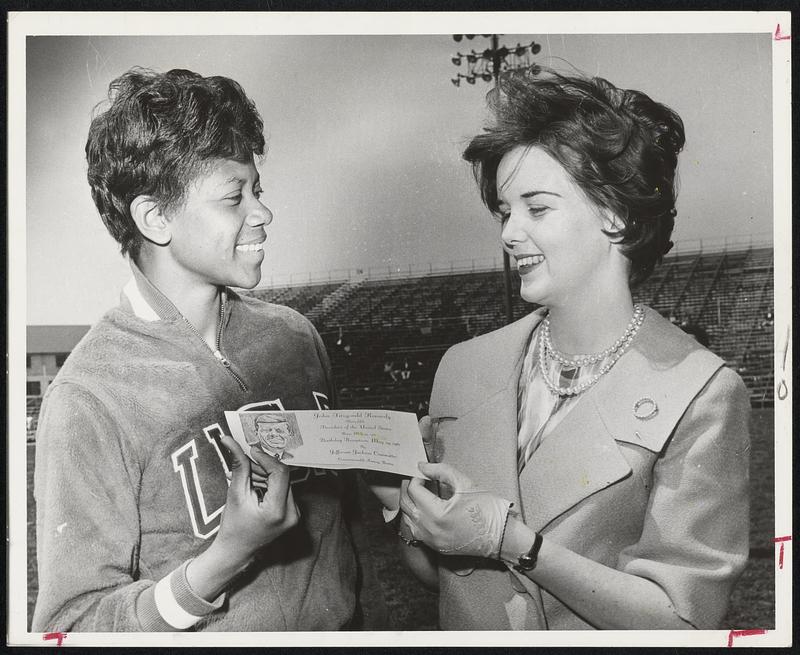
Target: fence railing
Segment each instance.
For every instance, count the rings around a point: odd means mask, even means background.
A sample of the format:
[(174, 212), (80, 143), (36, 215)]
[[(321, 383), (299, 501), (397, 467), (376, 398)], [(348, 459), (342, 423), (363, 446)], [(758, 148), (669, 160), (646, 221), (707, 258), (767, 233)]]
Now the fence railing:
[[(495, 271), (503, 270), (502, 257), (461, 259), (442, 263), (412, 264), (401, 266), (370, 266), (358, 268), (339, 268), (319, 271), (298, 273), (271, 273), (263, 278), (261, 286), (255, 290), (305, 285), (314, 285), (335, 282), (349, 282), (363, 280), (379, 280), (402, 279), (428, 276)], [(749, 235), (736, 235), (698, 239), (678, 240), (666, 258), (696, 253), (712, 253), (760, 247), (773, 247), (772, 233), (765, 232)]]
[(694, 253), (710, 253), (725, 252), (731, 250), (739, 250), (744, 248), (773, 247), (773, 236), (771, 232), (761, 232), (748, 235), (732, 235), (699, 239), (677, 240), (669, 255), (679, 255)]

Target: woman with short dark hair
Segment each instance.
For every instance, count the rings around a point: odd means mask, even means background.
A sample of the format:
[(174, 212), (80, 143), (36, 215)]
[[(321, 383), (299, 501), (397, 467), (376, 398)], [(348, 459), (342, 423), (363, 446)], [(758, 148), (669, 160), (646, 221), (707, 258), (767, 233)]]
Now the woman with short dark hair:
[(717, 627), (724, 616), (732, 587), (748, 557), (748, 396), (742, 381), (721, 360), (653, 310), (633, 302), (630, 286), (645, 279), (672, 245), (677, 157), (684, 144), (683, 123), (676, 113), (639, 92), (620, 89), (603, 79), (567, 76), (536, 68), (504, 76), (489, 98), (495, 121), (471, 141), (463, 156), (472, 164), (485, 203), (502, 224), (502, 240), (520, 275), (522, 299), (542, 307), (512, 325), (452, 347), (440, 363), (430, 403), (430, 419), (422, 423), (436, 462), (419, 466), (423, 474), (439, 484), (436, 496), (417, 477), (403, 488), (401, 536), (412, 547), (404, 549), (413, 571), (440, 592), (440, 624), (443, 629), (672, 629)]
[(331, 368), (323, 343), (310, 321), (291, 309), (237, 294), (231, 287), (250, 289), (258, 285), (271, 212), (263, 203), (258, 162), (264, 151), (263, 122), (255, 106), (235, 80), (178, 69), (163, 72), (134, 68), (112, 81), (107, 105), (93, 118), (86, 146), (89, 185), (102, 220), (131, 265), (132, 277), (120, 293), (120, 302), (91, 327), (47, 389), (37, 430), (34, 492), (37, 512), (38, 595), (32, 622), (34, 632), (98, 632), (335, 630), (363, 626), (357, 593), (370, 587), (354, 548), (353, 513), (346, 511), (354, 481), (345, 475), (291, 468), (280, 461), (290, 443), (279, 434), (272, 452), (252, 447), (247, 455), (223, 429), (226, 410), (327, 409), (334, 401)]

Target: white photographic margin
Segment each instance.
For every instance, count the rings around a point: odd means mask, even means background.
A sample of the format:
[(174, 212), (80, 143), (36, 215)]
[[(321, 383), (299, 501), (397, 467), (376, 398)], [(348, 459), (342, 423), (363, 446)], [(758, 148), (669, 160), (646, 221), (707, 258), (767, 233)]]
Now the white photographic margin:
[[(24, 407), (26, 286), (26, 146), (26, 37), (30, 35), (249, 35), (294, 34), (307, 35), (501, 33), (569, 34), (768, 33), (772, 35), (774, 246), (775, 320), (775, 537), (792, 535), (792, 438), (791, 173), (791, 12), (641, 12), (553, 12), (309, 13), (49, 12), (11, 12), (8, 16), (8, 246), (8, 385), (7, 443), (9, 467), (8, 492), (8, 643), (15, 645), (49, 645), (41, 633), (26, 632), (26, 443), (12, 437), (26, 431)], [(64, 645), (209, 646), (255, 645), (286, 646), (310, 645), (353, 646), (381, 645), (512, 646), (581, 645), (702, 646), (789, 646), (792, 634), (792, 547), (786, 548), (781, 570), (775, 557), (776, 627), (762, 634), (737, 634), (733, 631), (454, 632), (229, 633), (161, 634), (69, 633)]]

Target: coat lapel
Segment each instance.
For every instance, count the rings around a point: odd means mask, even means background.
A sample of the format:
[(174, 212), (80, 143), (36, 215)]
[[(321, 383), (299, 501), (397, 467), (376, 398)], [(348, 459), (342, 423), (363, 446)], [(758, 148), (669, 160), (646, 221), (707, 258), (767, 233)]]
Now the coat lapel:
[(500, 391), (512, 388), (515, 394), (525, 348), (532, 331), (544, 314), (544, 310), (538, 310), (505, 327), (458, 344), (447, 351), (437, 370), (430, 405), (430, 416), (435, 417), (461, 417), (474, 411), (476, 407), (486, 404)]
[[(445, 355), (436, 378), (430, 406), (430, 415), (438, 420), (436, 439), (437, 460), (445, 459), (482, 486), (514, 502), (531, 528), (540, 529), (585, 499), (631, 474), (631, 469), (615, 441), (628, 441), (658, 453), (691, 400), (722, 361), (647, 307), (646, 318), (630, 351), (593, 388), (589, 389), (544, 440), (518, 477), (517, 473), (517, 388), (522, 361), (529, 336), (544, 314), (539, 310), (507, 327), (456, 346)], [(652, 418), (639, 419), (633, 411), (636, 401), (648, 398), (654, 401), (659, 410)], [(651, 405), (643, 404), (638, 416), (646, 416)]]
[(509, 434), (516, 435), (516, 391), (508, 388), (496, 392), (464, 416), (440, 418), (436, 431), (436, 442), (437, 460), (444, 460), (468, 476), (477, 485), (513, 502), (518, 506), (520, 501), (516, 470), (516, 441), (506, 438)]
[(694, 397), (725, 362), (667, 321), (654, 310), (647, 308), (645, 321), (630, 350), (620, 360), (605, 379), (601, 380), (592, 399), (607, 431), (618, 441), (628, 442), (655, 452), (661, 450)]
[(631, 473), (631, 468), (597, 414), (596, 405), (589, 399), (589, 390), (566, 415), (542, 442), (521, 473), (519, 482), (523, 503), (523, 520), (534, 530), (541, 530), (554, 519), (591, 495), (613, 484)]
[(593, 494), (628, 476), (631, 470), (616, 441), (629, 442), (657, 453), (662, 449), (687, 406), (723, 361), (670, 324), (652, 309), (646, 307), (646, 318), (631, 348), (597, 384), (586, 392), (573, 408), (543, 441), (520, 475), (521, 497), (529, 501), (524, 506), (526, 522), (534, 529), (541, 529), (565, 512)]
[(458, 345), (448, 352), (439, 369), (448, 373), (441, 379), (437, 373), (430, 405), (430, 415), (438, 420), (434, 450), (439, 461), (443, 459), (466, 474), (477, 484), (519, 505), (520, 498), (517, 474), (517, 385), (526, 346), (531, 333), (543, 315), (543, 311), (538, 310), (502, 329)]

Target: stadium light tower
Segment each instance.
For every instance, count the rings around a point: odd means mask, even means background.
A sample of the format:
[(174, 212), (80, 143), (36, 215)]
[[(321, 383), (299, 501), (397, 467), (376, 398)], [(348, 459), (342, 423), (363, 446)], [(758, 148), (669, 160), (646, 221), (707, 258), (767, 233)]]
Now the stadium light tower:
[[(518, 43), (514, 48), (499, 44), (499, 34), (484, 34), (479, 36), (490, 40), (490, 47), (480, 51), (472, 49), (466, 53), (457, 52), (451, 59), (452, 63), (459, 68), (466, 63), (466, 73), (458, 72), (455, 78), (450, 79), (454, 86), (460, 87), (462, 79), (472, 86), (479, 79), (485, 82), (493, 82), (496, 87), (501, 76), (505, 72), (533, 66), (532, 56), (540, 53), (541, 45), (533, 41), (526, 45)], [(512, 323), (513, 317), (510, 259), (508, 253), (503, 249), (504, 290), (506, 317), (507, 323)], [(465, 38), (471, 40), (478, 36), (473, 34), (454, 34), (453, 39), (459, 43)]]

